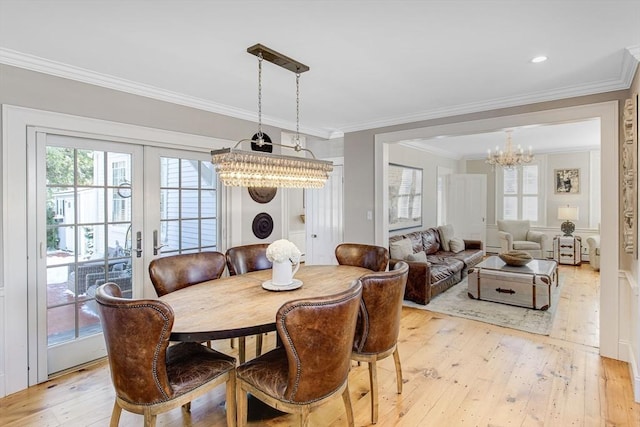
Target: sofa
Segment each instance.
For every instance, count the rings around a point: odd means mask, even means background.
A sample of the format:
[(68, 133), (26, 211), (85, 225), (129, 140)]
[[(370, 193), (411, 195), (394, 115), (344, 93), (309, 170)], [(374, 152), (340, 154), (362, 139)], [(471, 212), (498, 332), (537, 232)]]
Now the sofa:
[(401, 235), (397, 235), (389, 237), (390, 249), (390, 255), (389, 270), (393, 269), (397, 262), (404, 261), (409, 265), (409, 271), (404, 299), (424, 305), (428, 304), (432, 298), (460, 282), (467, 274), (469, 269), (479, 263), (483, 258), (484, 253), (481, 241), (456, 239), (460, 242), (458, 247), (452, 250), (447, 241), (442, 242), (441, 233), (437, 227)]

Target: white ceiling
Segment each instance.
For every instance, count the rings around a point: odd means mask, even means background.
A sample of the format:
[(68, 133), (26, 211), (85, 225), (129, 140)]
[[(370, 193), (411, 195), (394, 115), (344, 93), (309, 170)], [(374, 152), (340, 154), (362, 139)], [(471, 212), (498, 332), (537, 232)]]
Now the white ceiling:
[[(0, 62), (256, 121), (257, 115), (257, 59), (245, 50), (258, 42), (310, 66), (310, 71), (301, 75), (301, 131), (315, 136), (336, 137), (346, 132), (433, 118), (629, 88), (640, 53), (640, 0), (540, 1), (523, 0), (389, 1), (294, 1), (132, 0), (126, 1), (0, 0)], [(295, 126), (295, 74), (266, 62), (263, 73), (263, 122), (292, 130)], [(569, 141), (594, 142), (574, 125), (575, 136), (549, 137), (550, 125), (514, 132), (514, 142), (540, 150), (540, 144), (577, 144)], [(504, 132), (448, 140), (446, 147), (465, 146), (470, 139), (477, 154), (504, 143)], [(529, 59), (544, 53), (550, 60), (533, 65)], [(528, 142), (527, 131), (535, 132), (535, 143)]]

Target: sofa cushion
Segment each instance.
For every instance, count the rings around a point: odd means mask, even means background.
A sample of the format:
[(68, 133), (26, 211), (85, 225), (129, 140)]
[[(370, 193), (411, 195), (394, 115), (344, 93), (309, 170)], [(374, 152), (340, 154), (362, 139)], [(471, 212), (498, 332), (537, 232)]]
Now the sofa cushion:
[(408, 256), (404, 259), (408, 261), (419, 262), (424, 262), (424, 263), (428, 262), (426, 253), (424, 251), (420, 251), (420, 252), (413, 254), (408, 255)]
[(436, 266), (444, 266), (450, 274), (454, 274), (461, 271), (464, 267), (464, 264), (461, 260), (454, 258), (450, 252), (441, 252), (427, 256), (427, 260), (432, 264), (432, 269), (434, 265)]
[(390, 242), (390, 257), (394, 259), (398, 259), (403, 260), (413, 253), (412, 243), (410, 239), (404, 238), (398, 240)]
[(429, 229), (422, 232), (422, 244), (427, 255), (434, 254), (440, 250), (440, 239), (438, 231), (434, 228)]
[(450, 251), (450, 247), (449, 244), (450, 240), (454, 237), (454, 231), (452, 225), (444, 225), (437, 227), (438, 231), (442, 248), (445, 251)]
[(476, 249), (466, 249), (462, 251), (453, 255), (453, 257), (462, 261), (465, 265), (465, 269), (472, 267), (482, 261), (483, 257), (483, 251)]
[(526, 241), (515, 241), (514, 239), (513, 244), (513, 249), (516, 250), (540, 250), (540, 244), (536, 242)]
[(455, 237), (451, 239), (450, 239), (449, 243), (450, 251), (454, 253), (458, 253), (464, 250), (465, 248), (465, 244), (464, 242), (461, 238)]

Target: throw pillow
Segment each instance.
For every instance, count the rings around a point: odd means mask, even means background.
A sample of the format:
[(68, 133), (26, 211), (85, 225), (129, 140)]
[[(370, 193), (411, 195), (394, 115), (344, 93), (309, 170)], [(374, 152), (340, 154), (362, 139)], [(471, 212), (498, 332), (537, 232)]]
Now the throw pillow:
[(407, 256), (413, 253), (413, 249), (412, 244), (410, 239), (404, 238), (390, 243), (390, 258), (395, 259), (404, 260)]
[(452, 225), (438, 226), (438, 231), (440, 236), (440, 240), (443, 251), (450, 251), (450, 247), (449, 244), (450, 240), (454, 237), (454, 231)]
[(420, 262), (427, 263), (427, 257), (426, 252), (422, 251), (417, 253), (408, 255), (405, 260), (407, 261)]
[(453, 237), (449, 242), (450, 250), (455, 253), (459, 253), (465, 249), (465, 244), (463, 239), (457, 237)]

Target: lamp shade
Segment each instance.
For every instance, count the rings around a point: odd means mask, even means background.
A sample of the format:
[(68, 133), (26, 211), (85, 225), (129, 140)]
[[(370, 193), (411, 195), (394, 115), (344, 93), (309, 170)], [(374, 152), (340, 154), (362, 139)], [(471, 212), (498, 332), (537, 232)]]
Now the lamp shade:
[(558, 219), (561, 220), (575, 221), (579, 219), (579, 209), (580, 208), (576, 207), (564, 206), (566, 207), (558, 207)]

